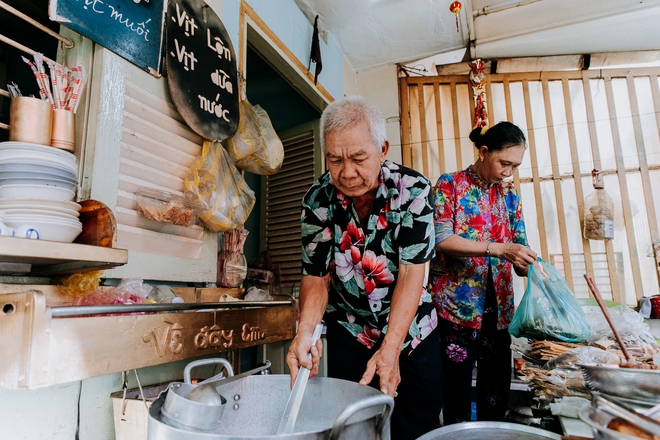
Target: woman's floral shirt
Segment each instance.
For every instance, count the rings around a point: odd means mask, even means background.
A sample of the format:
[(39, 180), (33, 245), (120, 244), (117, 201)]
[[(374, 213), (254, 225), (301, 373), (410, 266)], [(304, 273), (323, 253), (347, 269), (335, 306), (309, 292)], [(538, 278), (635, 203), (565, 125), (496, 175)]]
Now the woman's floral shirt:
[[(386, 332), (391, 302), (400, 264), (423, 264), (432, 258), (434, 245), (432, 186), (424, 176), (412, 170), (387, 161), (381, 166), (379, 187), (367, 224), (362, 226), (350, 198), (334, 187), (330, 174), (326, 172), (308, 191), (303, 200), (301, 218), (303, 271), (304, 275), (323, 276), (330, 273), (329, 298), (325, 319), (338, 322), (368, 348), (372, 348)], [(403, 353), (409, 353), (437, 326), (437, 318), (431, 298), (423, 284), (409, 295), (419, 295), (419, 306), (403, 346)]]
[[(511, 242), (528, 246), (519, 194), (511, 182), (488, 183), (479, 178), (472, 165), (466, 170), (441, 175), (434, 188), (435, 210), (434, 216), (436, 244), (455, 234), (470, 240), (482, 242)], [(498, 307), (498, 329), (507, 329), (514, 312), (512, 265), (506, 260), (493, 257), (461, 257), (438, 253), (431, 262), (429, 290), (433, 298), (439, 317), (464, 326), (477, 329), (481, 328), (488, 278), (488, 264), (490, 266)]]

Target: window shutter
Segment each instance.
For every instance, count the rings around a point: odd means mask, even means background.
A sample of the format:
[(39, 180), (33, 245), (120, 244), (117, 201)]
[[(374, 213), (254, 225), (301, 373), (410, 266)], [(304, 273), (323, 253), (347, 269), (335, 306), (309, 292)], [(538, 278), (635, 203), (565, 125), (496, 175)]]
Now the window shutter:
[(310, 130), (287, 138), (282, 138), (285, 154), (282, 166), (278, 173), (267, 177), (266, 184), (266, 229), (267, 249), (274, 263), (279, 264), (282, 292), (290, 292), (296, 283), (300, 283), (302, 266), (301, 251), (301, 245), (300, 208), (302, 199), (306, 192), (315, 180), (314, 131)]
[(201, 151), (202, 138), (189, 128), (169, 100), (165, 78), (155, 78), (103, 48), (99, 54), (101, 59), (94, 67), (89, 95), (92, 99), (89, 107), (85, 148), (81, 156), (83, 164), (83, 197), (101, 201), (113, 210), (117, 223), (117, 247), (129, 250), (129, 261), (127, 265), (104, 272), (106, 277), (188, 282), (214, 282), (216, 278), (217, 236), (199, 225), (184, 227), (148, 219), (142, 215), (137, 204), (135, 193), (141, 186), (183, 195), (183, 180), (191, 165)]

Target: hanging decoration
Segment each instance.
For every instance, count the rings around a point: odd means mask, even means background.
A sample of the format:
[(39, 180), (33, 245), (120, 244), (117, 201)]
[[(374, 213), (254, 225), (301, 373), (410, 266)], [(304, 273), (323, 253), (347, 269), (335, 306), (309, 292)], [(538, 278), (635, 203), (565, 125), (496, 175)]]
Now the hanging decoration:
[(310, 55), (310, 60), (308, 70), (310, 70), (312, 61), (315, 63), (315, 67), (314, 84), (317, 84), (318, 77), (322, 69), (322, 62), (320, 46), (319, 38), (318, 21), (319, 16), (317, 15), (314, 21), (311, 52)]
[(457, 32), (459, 32), (459, 27), (458, 16), (462, 8), (462, 4), (458, 1), (455, 1), (451, 3), (449, 8), (451, 12), (455, 14), (456, 20), (456, 24)]
[(484, 62), (478, 58), (470, 63), (470, 70), (469, 79), (471, 84), (475, 110), (474, 115), (473, 129), (479, 127), (484, 127), (488, 126), (488, 112), (486, 106), (486, 94), (485, 83)]

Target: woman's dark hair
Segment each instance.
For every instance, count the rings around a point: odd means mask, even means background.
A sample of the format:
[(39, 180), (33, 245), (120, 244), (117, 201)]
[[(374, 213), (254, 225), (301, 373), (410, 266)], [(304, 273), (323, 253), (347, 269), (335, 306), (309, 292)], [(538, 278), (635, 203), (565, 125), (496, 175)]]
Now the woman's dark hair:
[(502, 121), (486, 130), (480, 126), (470, 132), (469, 138), (475, 145), (477, 149), (484, 145), (488, 147), (489, 151), (499, 151), (513, 146), (520, 145), (526, 146), (526, 139), (524, 134), (520, 128), (511, 122), (506, 121)]

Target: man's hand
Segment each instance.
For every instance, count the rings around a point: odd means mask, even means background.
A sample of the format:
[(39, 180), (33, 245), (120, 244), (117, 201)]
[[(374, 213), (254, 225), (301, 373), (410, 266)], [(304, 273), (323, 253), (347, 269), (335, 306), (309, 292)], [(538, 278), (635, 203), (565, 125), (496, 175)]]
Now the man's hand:
[[(299, 330), (292, 342), (286, 357), (286, 361), (290, 369), (291, 387), (292, 388), (299, 371), (300, 367), (310, 369), (310, 378), (317, 375), (323, 351), (323, 343), (320, 337), (312, 347), (311, 342), (313, 331)], [(308, 355), (311, 351), (312, 358), (310, 359)]]
[[(301, 311), (299, 320), (298, 331), (291, 344), (285, 359), (290, 369), (291, 386), (292, 388), (301, 367), (310, 369), (310, 378), (318, 374), (319, 363), (323, 352), (323, 344), (320, 338), (312, 348), (311, 339), (317, 324), (321, 321), (328, 302), (328, 292), (329, 274), (321, 277), (306, 275), (302, 276), (299, 298)], [(308, 355), (311, 351), (311, 361)]]
[(369, 360), (364, 374), (359, 385), (368, 385), (377, 374), (380, 379), (380, 390), (384, 393), (394, 397), (398, 386), (401, 380), (399, 366), (399, 359), (403, 342), (407, 334), (420, 302), (425, 271), (425, 264), (400, 264), (398, 281), (394, 289), (388, 323), (388, 329), (381, 346)]
[(380, 390), (385, 394), (395, 397), (397, 387), (401, 381), (399, 366), (399, 358), (400, 350), (388, 347), (383, 345), (371, 358), (368, 362), (366, 370), (362, 378), (359, 383), (361, 385), (368, 385), (373, 379), (376, 374), (380, 379)]

